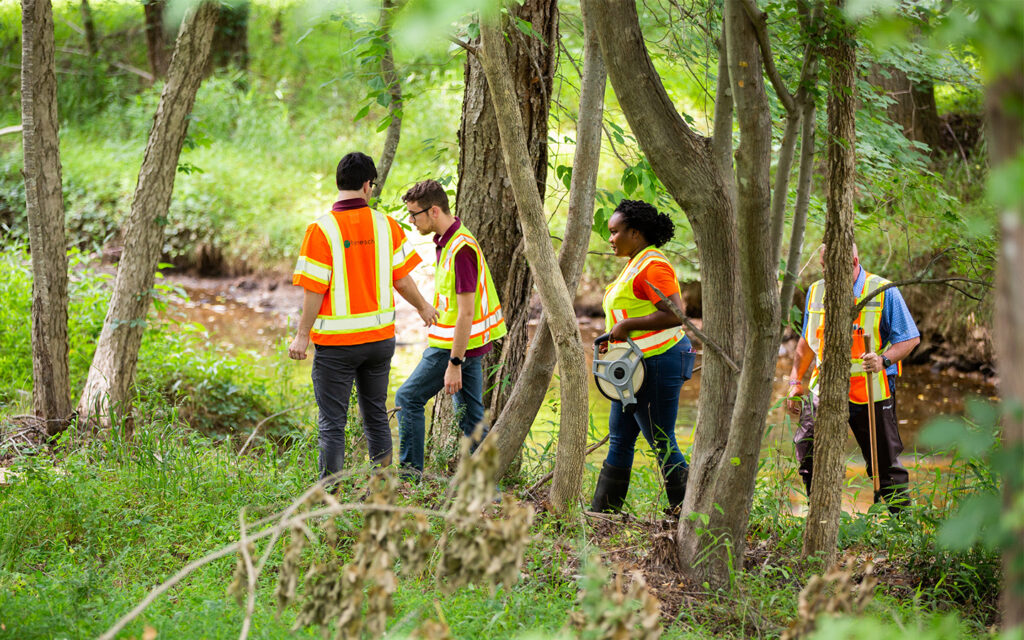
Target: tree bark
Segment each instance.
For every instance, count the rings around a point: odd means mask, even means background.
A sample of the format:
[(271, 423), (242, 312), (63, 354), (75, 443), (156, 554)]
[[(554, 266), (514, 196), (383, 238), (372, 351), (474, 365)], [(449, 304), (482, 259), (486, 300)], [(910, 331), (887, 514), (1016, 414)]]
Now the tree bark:
[(503, 35), (492, 17), (481, 21), (481, 52), (479, 58), (487, 79), (499, 128), (502, 153), (522, 223), (525, 252), (545, 309), (549, 314), (550, 330), (555, 346), (561, 378), (561, 412), (558, 445), (550, 501), (555, 512), (564, 512), (572, 506), (578, 497), (582, 478), (588, 419), (588, 395), (586, 366), (580, 334), (568, 288), (561, 274), (551, 243), (536, 173), (527, 145), (527, 130), (520, 111), (514, 85), (507, 72), (508, 64)]
[(178, 161), (187, 129), (188, 120), (202, 77), (217, 16), (217, 3), (205, 2), (189, 12), (177, 40), (169, 71), (145, 152), (127, 224), (125, 247), (115, 280), (113, 294), (78, 408), (80, 415), (107, 426), (115, 412), (128, 413), (130, 387), (150, 303), (155, 271), (161, 253), (164, 221), (170, 204)]
[[(735, 188), (726, 151), (731, 133), (731, 111), (722, 102), (724, 78), (720, 78), (716, 108), (714, 141), (691, 131), (676, 110), (651, 62), (641, 33), (635, 3), (624, 0), (599, 0), (596, 24), (602, 52), (614, 90), (634, 135), (656, 174), (688, 217), (697, 244), (701, 275), (705, 333), (736, 361), (743, 338), (740, 311), (738, 245), (733, 195)], [(693, 453), (677, 538), (684, 575), (700, 584), (704, 569), (700, 562), (705, 544), (700, 532), (704, 527), (697, 519), (686, 517), (690, 513), (709, 514), (714, 508), (714, 483), (719, 462), (725, 451), (733, 405), (736, 397), (736, 378), (725, 361), (716, 352), (705, 349)]]
[[(479, 240), (497, 286), (509, 333), (484, 360), (484, 371), (493, 371), (494, 391), (484, 399), (494, 417), (500, 415), (512, 383), (519, 377), (524, 363), (528, 340), (527, 323), (533, 284), (523, 249), (523, 232), (506, 166), (494, 160), (501, 154), (498, 127), (486, 78), (477, 56), (467, 56), (462, 117), (459, 134), (460, 154), (456, 212)], [(526, 0), (522, 5), (510, 5), (509, 11), (521, 20), (529, 22), (542, 40), (512, 28), (506, 36), (506, 58), (510, 63), (503, 73), (512, 79), (524, 126), (527, 148), (537, 190), (543, 200), (547, 176), (547, 143), (549, 110), (557, 50), (558, 13), (556, 0)]]
[(836, 0), (834, 4), (832, 38), (826, 46), (825, 56), (830, 72), (828, 103), (828, 125), (829, 131), (825, 242), (825, 301), (824, 346), (819, 378), (820, 403), (815, 421), (814, 446), (814, 472), (802, 551), (804, 558), (820, 555), (827, 567), (836, 560), (842, 479), (845, 471), (845, 446), (849, 413), (848, 401), (852, 336), (852, 248), (854, 241), (854, 194), (856, 183), (855, 149), (856, 73), (855, 30), (842, 16), (843, 0)]
[(88, 0), (81, 0), (80, 8), (88, 53), (92, 56), (96, 56), (99, 52), (98, 37), (91, 7)]
[[(584, 57), (576, 135), (576, 147), (570, 184), (567, 222), (565, 234), (559, 255), (559, 266), (570, 295), (574, 297), (583, 269), (593, 222), (597, 173), (600, 157), (604, 99), (607, 76), (594, 29), (594, 12), (590, 0), (582, 0), (581, 5), (584, 29)], [(495, 422), (489, 437), (495, 438), (498, 452), (497, 479), (504, 475), (521, 449), (544, 399), (556, 362), (555, 346), (550, 332), (547, 313), (542, 312), (521, 373), (514, 385), (503, 410)]]
[[(1024, 270), (1024, 198), (1018, 190), (1012, 202), (1001, 203), (1000, 220), (1001, 236), (996, 288), (995, 315), (995, 338), (999, 369), (1001, 399), (1008, 411), (1003, 412), (1003, 445), (1006, 450), (1016, 453), (1018, 461), (1024, 451), (1024, 279), (1020, 278)], [(1016, 69), (994, 79), (986, 89), (990, 140), (989, 147), (994, 172), (1006, 164), (1024, 162), (1024, 114), (1020, 111), (1024, 100), (1024, 73), (1017, 64)], [(1008, 630), (1024, 626), (1024, 529), (1018, 520), (1010, 534), (1009, 542), (1003, 550), (1003, 584), (1001, 602), (1003, 629)], [(1019, 469), (1011, 469), (1003, 478), (1004, 513), (1009, 514), (1020, 502), (1024, 488)], [(1013, 63), (1004, 63), (1008, 69), (1013, 69)]]
[(730, 83), (740, 132), (740, 143), (736, 152), (739, 256), (745, 332), (744, 359), (725, 452), (718, 465), (712, 503), (718, 507), (710, 510), (706, 531), (715, 536), (715, 545), (697, 571), (712, 584), (725, 585), (733, 559), (741, 565), (745, 549), (745, 539), (766, 418), (770, 403), (771, 385), (777, 354), (777, 330), (779, 313), (775, 248), (771, 235), (763, 232), (771, 223), (770, 167), (772, 138), (769, 106), (762, 73), (762, 67), (754, 25), (739, 0), (726, 0), (723, 27), (726, 31)]
[(380, 36), (384, 44), (385, 50), (381, 60), (381, 73), (390, 95), (388, 110), (391, 119), (387, 128), (384, 146), (377, 166), (378, 174), (376, 184), (371, 193), (371, 199), (377, 199), (381, 195), (396, 154), (401, 134), (403, 111), (403, 100), (400, 82), (395, 68), (393, 50), (391, 39), (391, 30), (394, 20), (394, 15), (398, 8), (393, 0), (382, 0), (380, 20)]
[(167, 73), (170, 55), (166, 42), (163, 18), (166, 0), (144, 0), (143, 4), (148, 63), (155, 78), (164, 78)]
[(58, 139), (57, 89), (54, 60), (54, 24), (50, 0), (22, 0), (22, 71), (21, 98), (26, 204), (33, 274), (31, 327), (33, 367), (33, 413), (45, 422), (47, 435), (52, 435), (62, 430), (71, 416), (69, 377), (67, 263), (62, 192), (62, 175)]

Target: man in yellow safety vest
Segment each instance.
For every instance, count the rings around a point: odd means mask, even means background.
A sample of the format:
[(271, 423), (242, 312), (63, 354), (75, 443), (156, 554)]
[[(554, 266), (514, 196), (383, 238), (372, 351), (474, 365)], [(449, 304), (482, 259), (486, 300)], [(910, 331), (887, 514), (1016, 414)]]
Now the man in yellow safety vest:
[[(854, 323), (849, 398), (849, 423), (866, 461), (868, 474), (873, 477), (876, 470), (872, 469), (868, 410), (873, 410), (875, 415), (878, 467), (880, 491), (874, 497), (876, 503), (884, 498), (892, 512), (897, 513), (907, 501), (908, 471), (899, 464), (898, 456), (903, 450), (895, 410), (895, 381), (901, 370), (900, 361), (907, 357), (920, 341), (920, 334), (899, 290), (894, 287), (878, 293), (864, 306)], [(788, 408), (793, 415), (800, 416), (800, 425), (794, 438), (801, 475), (809, 497), (813, 470), (814, 411), (817, 404), (818, 370), (823, 351), (824, 303), (825, 281), (821, 279), (810, 286), (807, 296), (803, 328), (790, 374)], [(866, 271), (860, 264), (857, 248), (853, 245), (853, 274), (854, 298), (858, 303), (890, 282)], [(812, 396), (811, 402), (804, 402), (803, 376), (813, 361), (815, 366), (808, 386)], [(881, 375), (872, 376), (873, 408), (868, 407), (868, 373)], [(870, 336), (872, 351), (865, 350), (865, 336)], [(820, 257), (824, 264), (824, 248)]]
[(418, 476), (423, 471), (424, 459), (425, 403), (443, 389), (452, 396), (457, 412), (462, 411), (460, 425), (465, 435), (470, 436), (484, 418), (483, 393), (484, 377), (482, 363), (483, 356), (493, 348), (493, 342), (507, 333), (498, 294), (479, 243), (459, 219), (450, 213), (447, 196), (442, 185), (432, 179), (415, 184), (403, 197), (410, 221), (422, 235), (433, 234), (437, 258), (434, 305), (441, 316), (429, 329), (428, 345), (418, 366), (396, 394), (400, 442), (400, 465), (406, 470)]

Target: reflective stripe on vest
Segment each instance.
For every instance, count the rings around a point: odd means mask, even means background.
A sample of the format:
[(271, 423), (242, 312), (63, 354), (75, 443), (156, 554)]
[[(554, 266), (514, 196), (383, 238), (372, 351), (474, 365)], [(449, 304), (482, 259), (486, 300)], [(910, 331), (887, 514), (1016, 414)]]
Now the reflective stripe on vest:
[(392, 239), (390, 225), (384, 215), (371, 210), (373, 224), (375, 253), (373, 271), (376, 277), (378, 309), (364, 313), (352, 314), (348, 292), (350, 288), (347, 278), (345, 243), (341, 236), (339, 224), (333, 213), (328, 213), (317, 220), (317, 224), (327, 238), (331, 251), (333, 263), (333, 272), (328, 293), (334, 315), (318, 315), (313, 325), (313, 331), (322, 334), (343, 334), (380, 329), (395, 323), (395, 309), (391, 280), (392, 258)]
[[(885, 291), (870, 300), (862, 309), (852, 329), (852, 334), (849, 401), (856, 404), (864, 404), (868, 403), (867, 384), (867, 374), (864, 370), (862, 358), (865, 352), (864, 336), (871, 336), (874, 353), (882, 353), (889, 345), (882, 345), (880, 333), (881, 311), (884, 303)], [(809, 315), (805, 337), (816, 358), (809, 386), (813, 393), (818, 394), (819, 367), (822, 360), (824, 345), (823, 335), (824, 327), (824, 281), (820, 280), (811, 285), (807, 311)], [(873, 399), (876, 402), (887, 399), (891, 396), (891, 391), (885, 371), (872, 375), (872, 385)], [(866, 276), (861, 295), (856, 298), (855, 304), (889, 282), (881, 277), (865, 272)]]
[(489, 269), (479, 244), (469, 231), (460, 226), (442, 249), (435, 272), (435, 292), (434, 305), (440, 314), (437, 322), (428, 329), (429, 346), (451, 349), (454, 341), (458, 309), (454, 263), (456, 254), (464, 247), (470, 247), (476, 256), (478, 269), (477, 286), (474, 297), (474, 311), (467, 349), (476, 349), (507, 334), (507, 330), (499, 298)]
[[(613, 325), (627, 318), (641, 317), (654, 313), (658, 309), (653, 302), (636, 297), (633, 291), (633, 283), (636, 277), (649, 265), (654, 262), (663, 262), (671, 268), (671, 264), (661, 251), (653, 247), (649, 247), (630, 260), (617, 278), (607, 287), (603, 300), (603, 306), (606, 318), (606, 331), (610, 331)], [(645, 358), (665, 352), (681, 340), (683, 333), (681, 326), (655, 331), (632, 331), (629, 336), (644, 353)]]

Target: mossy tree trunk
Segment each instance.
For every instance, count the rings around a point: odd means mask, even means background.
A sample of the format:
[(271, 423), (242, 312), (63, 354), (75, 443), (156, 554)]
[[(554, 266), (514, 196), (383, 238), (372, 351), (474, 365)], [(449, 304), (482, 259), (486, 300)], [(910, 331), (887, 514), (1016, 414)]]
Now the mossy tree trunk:
[(845, 446), (849, 414), (848, 402), (852, 335), (853, 277), (854, 210), (853, 205), (856, 182), (855, 150), (856, 74), (856, 50), (855, 31), (842, 14), (843, 0), (836, 0), (830, 12), (830, 42), (826, 43), (825, 56), (830, 75), (828, 102), (828, 159), (825, 242), (825, 301), (824, 346), (819, 379), (820, 402), (815, 420), (814, 447), (814, 474), (803, 542), (803, 557), (820, 555), (828, 567), (835, 561), (845, 461)]

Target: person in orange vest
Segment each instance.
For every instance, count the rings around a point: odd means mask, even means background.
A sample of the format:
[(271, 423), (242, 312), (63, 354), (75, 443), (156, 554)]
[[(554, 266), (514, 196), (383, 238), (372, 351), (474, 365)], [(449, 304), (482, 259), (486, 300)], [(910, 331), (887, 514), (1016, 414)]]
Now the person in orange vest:
[(452, 396), (456, 411), (461, 413), (460, 425), (464, 434), (469, 437), (484, 419), (483, 392), (484, 386), (483, 357), (493, 349), (493, 342), (506, 335), (507, 331), (497, 290), (479, 243), (459, 219), (451, 214), (447, 196), (442, 185), (432, 179), (413, 185), (403, 197), (409, 220), (423, 236), (432, 234), (436, 249), (435, 293), (434, 304), (441, 315), (429, 330), (428, 346), (415, 370), (397, 392), (395, 403), (398, 410), (401, 468), (410, 479), (416, 479), (423, 473), (424, 461), (425, 403), (443, 389)]
[(336, 168), (338, 199), (330, 210), (307, 227), (293, 275), (293, 284), (305, 289), (302, 313), (295, 336), (288, 349), (290, 359), (304, 360), (311, 339), (315, 346), (312, 374), (314, 394), (319, 410), (319, 478), (329, 478), (343, 469), (345, 449), (345, 431), (352, 383), (356, 382), (358, 400), (371, 463), (388, 467), (392, 456), (392, 440), (386, 412), (386, 404), (391, 360), (395, 350), (395, 309), (394, 290), (415, 307), (425, 325), (430, 326), (439, 314), (423, 297), (409, 274), (422, 260), (407, 241), (403, 228), (391, 217), (368, 208), (367, 202), (378, 175), (372, 158), (355, 151), (343, 157)]
[(616, 256), (629, 259), (621, 273), (606, 290), (603, 300), (607, 330), (614, 341), (625, 341), (628, 336), (642, 351), (646, 372), (644, 383), (636, 395), (636, 406), (628, 412), (620, 401), (612, 401), (609, 419), (609, 449), (598, 479), (590, 510), (598, 512), (619, 512), (628, 492), (636, 440), (641, 433), (655, 452), (664, 478), (670, 513), (677, 513), (684, 498), (689, 468), (676, 440), (675, 431), (681, 387), (692, 376), (695, 354), (678, 318), (651, 286), (659, 290), (680, 308), (684, 308), (675, 271), (665, 255), (658, 249), (674, 236), (674, 225), (670, 217), (646, 202), (623, 199), (609, 220), (610, 243)]
[[(879, 482), (880, 490), (874, 497), (875, 502), (885, 499), (891, 512), (898, 513), (907, 503), (908, 471), (898, 463), (903, 446), (898, 430), (895, 391), (896, 377), (902, 372), (900, 363), (920, 342), (919, 331), (898, 288), (892, 287), (878, 294), (867, 303), (854, 323), (849, 400), (849, 423), (866, 461), (868, 476), (872, 477), (869, 423), (868, 411), (873, 410), (875, 414)], [(808, 289), (802, 330), (789, 378), (788, 410), (801, 421), (794, 437), (801, 476), (810, 497), (813, 468), (814, 415), (818, 402), (818, 370), (823, 350), (823, 338), (825, 281), (820, 279)], [(853, 245), (853, 295), (858, 302), (890, 282), (876, 275), (868, 273), (860, 264), (857, 246)], [(813, 361), (815, 365), (808, 387), (813, 397), (806, 402), (803, 377)], [(878, 374), (872, 376), (873, 409), (868, 407), (867, 373)], [(872, 351), (865, 351), (864, 336), (871, 336)], [(821, 249), (821, 263), (824, 267), (824, 248)]]

